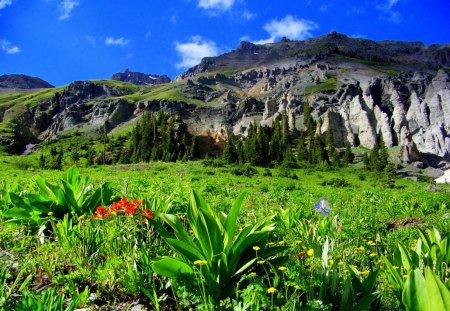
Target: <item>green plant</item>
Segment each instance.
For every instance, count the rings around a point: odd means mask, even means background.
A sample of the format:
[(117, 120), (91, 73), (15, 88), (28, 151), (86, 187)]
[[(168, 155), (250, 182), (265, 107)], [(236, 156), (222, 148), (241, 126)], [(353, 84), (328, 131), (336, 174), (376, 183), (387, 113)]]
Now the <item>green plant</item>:
[(270, 257), (286, 249), (284, 246), (266, 248), (266, 243), (270, 234), (275, 228), (272, 222), (272, 217), (263, 220), (255, 225), (245, 225), (242, 230), (238, 232), (238, 216), (245, 196), (245, 192), (237, 198), (228, 215), (218, 214), (206, 203), (200, 195), (192, 191), (190, 201), (190, 207), (187, 212), (187, 219), (189, 227), (192, 231), (194, 239), (190, 236), (177, 216), (168, 214), (157, 214), (165, 223), (173, 229), (175, 237), (164, 228), (153, 220), (152, 222), (163, 238), (176, 253), (180, 255), (179, 259), (166, 256), (156, 259), (152, 268), (159, 274), (176, 280), (183, 276), (189, 275), (194, 276), (193, 266), (197, 266), (201, 277), (201, 284), (204, 288), (204, 294), (208, 296), (209, 303), (217, 307), (221, 300), (233, 295), (235, 286), (240, 279), (243, 273), (253, 265), (257, 259)]
[(430, 267), (426, 267), (425, 274), (425, 278), (419, 268), (410, 271), (402, 293), (402, 301), (407, 311), (411, 310), (424, 311), (441, 311), (450, 310), (450, 291), (439, 278), (439, 277), (434, 274)]
[(27, 194), (20, 196), (12, 192), (9, 194), (14, 207), (10, 209), (5, 213), (5, 217), (9, 219), (7, 223), (20, 224), (29, 224), (32, 228), (41, 227), (46, 225), (51, 217), (59, 219), (63, 219), (64, 215), (69, 214), (72, 216), (80, 216), (84, 214), (92, 213), (97, 206), (110, 203), (112, 196), (112, 188), (111, 183), (107, 182), (102, 184), (95, 190), (88, 177), (82, 178), (76, 166), (72, 166), (66, 173), (57, 186), (46, 181), (41, 177), (37, 177), (36, 184), (39, 190), (39, 194)]
[(77, 307), (79, 303), (84, 305), (89, 295), (89, 289), (86, 287), (85, 291), (73, 299), (69, 305), (65, 309), (65, 299), (64, 295), (59, 295), (54, 287), (43, 292), (42, 294), (38, 295), (28, 292), (24, 292), (22, 297), (16, 307), (16, 311), (26, 311), (30, 310), (37, 311), (74, 311)]

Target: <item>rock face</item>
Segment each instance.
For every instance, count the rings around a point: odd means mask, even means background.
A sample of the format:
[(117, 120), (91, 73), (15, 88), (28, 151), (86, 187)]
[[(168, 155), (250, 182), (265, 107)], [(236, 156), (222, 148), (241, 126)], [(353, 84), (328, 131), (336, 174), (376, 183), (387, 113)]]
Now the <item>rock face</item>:
[[(285, 39), (278, 43), (262, 45), (242, 42), (236, 50), (217, 57), (204, 58), (200, 64), (177, 77), (177, 82), (154, 88), (143, 87), (134, 95), (128, 86), (121, 88), (112, 83), (75, 82), (50, 98), (40, 100), (38, 104), (27, 108), (20, 118), (32, 126), (15, 133), (25, 133), (16, 139), (28, 143), (52, 138), (62, 132), (75, 129), (113, 130), (117, 126), (138, 117), (140, 112), (164, 110), (181, 116), (191, 134), (210, 137), (213, 142), (226, 138), (228, 132), (245, 136), (251, 125), (271, 126), (275, 119), (286, 115), (291, 131), (304, 129), (303, 118), (304, 102), (309, 104), (312, 116), (318, 124), (317, 132), (324, 141), (330, 127), (337, 146), (344, 147), (346, 143), (371, 148), (382, 139), (388, 147), (398, 146), (399, 151), (398, 158), (406, 163), (423, 162), (437, 166), (443, 160), (450, 161), (450, 45), (426, 46), (419, 42), (375, 41), (349, 38), (342, 34), (332, 33), (325, 36), (304, 41), (293, 41)], [(141, 75), (126, 71), (115, 78), (122, 81), (140, 80)], [(16, 107), (0, 106), (0, 117), (6, 119)], [(4, 140), (12, 139), (10, 134)]]
[(128, 82), (137, 85), (147, 85), (168, 83), (172, 80), (166, 75), (158, 75), (146, 74), (138, 72), (131, 72), (128, 68), (122, 73), (117, 73), (112, 75), (111, 79), (124, 82)]
[(49, 88), (53, 88), (54, 86), (43, 80), (39, 78), (29, 76), (20, 74), (12, 74), (8, 75), (0, 75), (0, 88), (17, 89), (30, 89)]

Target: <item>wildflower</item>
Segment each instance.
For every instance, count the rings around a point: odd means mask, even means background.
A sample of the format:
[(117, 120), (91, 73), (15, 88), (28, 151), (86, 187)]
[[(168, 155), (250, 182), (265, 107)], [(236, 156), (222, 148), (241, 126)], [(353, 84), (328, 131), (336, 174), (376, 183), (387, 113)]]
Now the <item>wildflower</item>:
[(331, 267), (334, 263), (334, 260), (333, 259), (329, 259), (328, 265), (329, 264)]
[(260, 249), (260, 247), (258, 246), (253, 246), (253, 250), (255, 251), (259, 251)]
[(317, 212), (321, 212), (322, 213), (327, 217), (329, 216), (330, 209), (330, 205), (329, 204), (325, 199), (323, 196), (320, 202), (315, 204), (315, 208)]
[(360, 246), (355, 250), (364, 251), (365, 250), (364, 246), (360, 245), (362, 246)]
[(108, 216), (108, 211), (105, 207), (101, 206), (99, 206), (96, 208), (96, 212), (94, 214), (94, 219), (106, 219)]
[(298, 285), (294, 285), (295, 290), (300, 290), (300, 286)]
[(260, 265), (265, 263), (265, 261), (264, 260), (261, 260), (257, 261), (257, 264), (261, 264)]
[(50, 218), (54, 213), (53, 212), (49, 212), (48, 215)]
[(74, 211), (71, 211), (71, 214), (72, 216), (76, 214), (75, 213)]
[(57, 223), (56, 227), (57, 225), (57, 228), (61, 228), (62, 226), (62, 224), (61, 223)]
[(372, 258), (377, 256), (377, 254), (373, 252), (369, 254), (369, 257), (373, 257)]
[(346, 264), (342, 261), (341, 261), (337, 264), (340, 266), (342, 266)]
[(144, 220), (141, 221), (146, 222), (147, 222), (147, 220), (146, 218), (150, 219), (153, 219), (153, 215), (151, 213), (150, 209), (146, 208), (140, 213), (145, 217), (147, 217), (142, 219)]
[(276, 293), (277, 291), (277, 289), (273, 287), (270, 287), (267, 291), (267, 293), (272, 294)]
[(377, 244), (373, 241), (369, 241), (368, 240), (367, 245), (371, 246), (375, 246)]
[(307, 251), (307, 255), (310, 257), (314, 256), (314, 249), (310, 249)]
[(286, 271), (287, 269), (287, 267), (283, 266), (281, 266), (277, 269), (281, 271)]
[(249, 273), (249, 276), (252, 277), (256, 277), (257, 275), (257, 273), (256, 272), (253, 272)]
[(370, 273), (370, 270), (364, 270), (363, 272), (362, 270), (360, 274), (362, 275), (366, 275)]
[(194, 260), (194, 265), (203, 266), (201, 265), (206, 265), (207, 263), (207, 261), (205, 260), (196, 260), (195, 262)]

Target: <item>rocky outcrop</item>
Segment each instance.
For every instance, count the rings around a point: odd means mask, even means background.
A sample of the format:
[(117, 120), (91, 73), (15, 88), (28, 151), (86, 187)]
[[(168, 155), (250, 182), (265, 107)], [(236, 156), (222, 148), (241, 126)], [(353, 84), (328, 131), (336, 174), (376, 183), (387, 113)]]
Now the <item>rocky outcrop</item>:
[(137, 85), (148, 85), (168, 83), (172, 80), (166, 75), (158, 75), (146, 74), (138, 72), (131, 72), (128, 68), (122, 73), (116, 73), (112, 75), (111, 79), (124, 82), (128, 82)]
[(9, 75), (0, 75), (0, 88), (15, 89), (20, 89), (24, 90), (28, 89), (51, 88), (55, 87), (42, 79), (21, 74), (11, 74)]

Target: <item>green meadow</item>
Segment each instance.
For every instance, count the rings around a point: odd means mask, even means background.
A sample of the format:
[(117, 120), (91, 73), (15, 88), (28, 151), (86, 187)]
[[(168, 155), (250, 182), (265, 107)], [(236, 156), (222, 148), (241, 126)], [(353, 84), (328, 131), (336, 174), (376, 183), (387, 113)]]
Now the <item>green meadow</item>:
[(248, 310), (449, 310), (449, 267), (450, 259), (449, 226), (450, 187), (432, 183), (424, 178), (417, 181), (397, 178), (387, 187), (383, 174), (367, 171), (354, 164), (344, 168), (310, 167), (299, 169), (254, 167), (249, 165), (227, 165), (215, 160), (170, 163), (156, 162), (127, 165), (80, 167), (65, 167), (64, 171), (44, 170), (17, 164), (24, 158), (2, 157), (1, 167), (0, 234), (0, 307), (4, 310), (74, 310), (82, 308), (108, 310)]

